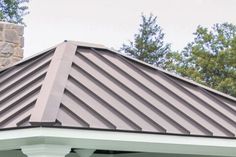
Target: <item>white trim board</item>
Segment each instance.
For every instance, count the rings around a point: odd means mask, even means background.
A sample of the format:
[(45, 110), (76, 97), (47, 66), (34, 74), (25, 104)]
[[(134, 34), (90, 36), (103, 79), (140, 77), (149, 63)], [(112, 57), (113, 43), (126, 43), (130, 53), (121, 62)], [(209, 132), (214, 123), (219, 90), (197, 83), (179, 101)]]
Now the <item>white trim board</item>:
[(73, 148), (96, 149), (109, 150), (134, 151), (156, 153), (181, 154), (202, 155), (229, 156), (236, 157), (236, 139), (231, 139), (217, 138), (185, 136), (169, 135), (148, 134), (140, 133), (121, 132), (117, 132), (97, 130), (81, 130), (77, 129), (57, 128), (48, 128), (41, 127), (37, 128), (27, 128), (23, 129), (11, 130), (0, 131), (0, 150), (20, 149), (20, 147), (25, 145), (44, 144), (50, 144), (65, 145), (70, 146)]

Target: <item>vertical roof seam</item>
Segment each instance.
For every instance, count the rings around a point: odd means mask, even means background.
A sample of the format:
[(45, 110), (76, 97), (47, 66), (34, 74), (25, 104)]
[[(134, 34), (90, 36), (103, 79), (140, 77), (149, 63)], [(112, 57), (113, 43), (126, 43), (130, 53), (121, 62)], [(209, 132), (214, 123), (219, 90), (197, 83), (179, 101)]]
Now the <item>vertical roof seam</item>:
[(117, 113), (121, 118), (121, 119), (126, 121), (133, 127), (137, 130), (140, 130), (141, 132), (142, 128), (140, 126), (130, 119), (125, 115), (112, 106), (107, 102), (101, 98), (96, 94), (81, 83), (76, 80), (73, 76), (70, 77), (79, 85), (87, 91), (89, 91), (89, 93), (95, 97), (105, 105), (109, 108), (110, 111), (111, 109), (113, 113)]
[[(147, 74), (145, 73), (137, 67), (132, 63), (131, 63), (126, 59), (122, 56), (119, 56), (118, 54), (119, 59), (120, 57), (121, 59), (126, 61), (125, 63), (130, 65), (131, 66), (138, 72), (136, 73), (141, 73), (142, 75), (143, 76), (147, 78), (148, 80), (152, 82), (158, 86), (162, 87), (165, 91), (166, 89), (168, 93), (169, 92), (175, 96), (175, 97), (181, 101), (182, 101), (187, 104), (189, 104), (189, 103), (180, 97), (169, 89), (158, 82)], [(189, 116), (185, 113), (181, 111), (176, 108), (174, 109), (176, 109), (182, 114), (186, 117), (187, 120), (193, 122), (194, 124), (195, 125), (196, 125), (202, 129), (199, 130), (202, 130), (208, 134), (212, 134), (212, 132), (196, 121)]]
[(84, 126), (89, 127), (90, 127), (90, 124), (88, 123), (82, 118), (78, 115), (76, 114), (65, 105), (62, 103), (61, 102), (60, 109), (65, 111), (69, 113), (68, 116), (69, 116), (76, 119), (76, 121), (78, 121), (82, 122)]
[(204, 89), (210, 92), (223, 97), (230, 100), (236, 101), (236, 97), (231, 96), (224, 93), (211, 88), (206, 86), (193, 81), (187, 78), (179, 76), (176, 74), (170, 72), (158, 67), (156, 67), (143, 61), (139, 60), (128, 55), (123, 53), (121, 53), (113, 49), (106, 48), (108, 49), (105, 49), (113, 53), (124, 57), (131, 61), (132, 61), (139, 64), (143, 65), (156, 71), (160, 74), (162, 75), (166, 75), (166, 76), (175, 78), (179, 80), (191, 84), (189, 85), (194, 85), (195, 87), (199, 87)]
[[(44, 54), (38, 58), (34, 60), (26, 66), (21, 69), (20, 69), (11, 75), (6, 78), (2, 80), (1, 79), (0, 85), (6, 83), (4, 82), (9, 81), (9, 78), (12, 78), (21, 73), (24, 71), (25, 71), (30, 68), (34, 65), (38, 64), (38, 62), (44, 59), (45, 57), (47, 61), (46, 55), (47, 56), (49, 56), (53, 53), (50, 51)], [(4, 76), (4, 74), (10, 72), (12, 68), (9, 69), (2, 73), (5, 73), (1, 75)]]
[(50, 61), (45, 62), (47, 61), (44, 62), (46, 63), (42, 62), (44, 63), (36, 66), (37, 67), (31, 68), (32, 69), (26, 72), (28, 73), (22, 74), (17, 78), (18, 80), (10, 84), (4, 84), (4, 86), (0, 86), (1, 87), (0, 90), (0, 94), (9, 90), (14, 86), (18, 84), (24, 80), (28, 78), (28, 77), (33, 75), (41, 70), (45, 70), (48, 66), (50, 63)]
[[(93, 54), (97, 54), (96, 55), (107, 63), (114, 67), (114, 68), (118, 70), (122, 73), (126, 75), (126, 76), (130, 78), (145, 89), (150, 94), (154, 96), (154, 98), (159, 100), (163, 101), (170, 106), (173, 107), (173, 105), (172, 105), (158, 95), (149, 88), (147, 87), (139, 81), (129, 74), (121, 69), (121, 68), (116, 65), (106, 58), (104, 57), (100, 54), (98, 53), (101, 53), (96, 50), (92, 48), (91, 48), (93, 52), (96, 52)], [(168, 115), (167, 117), (171, 122), (172, 123), (181, 131), (189, 134), (191, 132), (183, 126), (181, 125), (170, 117)]]
[(113, 123), (108, 120), (103, 116), (92, 108), (85, 102), (79, 98), (77, 96), (67, 89), (66, 88), (65, 93), (66, 95), (70, 95), (75, 99), (77, 100), (75, 101), (78, 101), (82, 103), (84, 108), (88, 108), (86, 109), (91, 111), (89, 112), (93, 112), (94, 116), (98, 116), (100, 118), (104, 121), (106, 122), (103, 122), (107, 124), (104, 124), (110, 128), (116, 128), (116, 127)]
[(221, 106), (227, 110), (227, 111), (231, 112), (231, 113), (236, 115), (236, 110), (229, 106), (225, 103), (219, 99), (211, 93), (208, 91), (204, 89), (198, 89), (202, 91), (210, 97), (210, 99), (214, 100), (212, 101), (217, 101), (220, 105)]
[(1, 99), (0, 100), (0, 104), (4, 103), (5, 102), (10, 100), (17, 95), (21, 94), (22, 91), (28, 89), (28, 88), (32, 88), (32, 85), (42, 84), (41, 83), (43, 80), (45, 76), (45, 73), (43, 73), (43, 74), (29, 82), (29, 83), (23, 86), (15, 91), (12, 92), (14, 93), (10, 93), (10, 94), (6, 96)]
[(122, 101), (127, 105), (124, 105), (129, 107), (127, 108), (130, 108), (135, 112), (144, 119), (145, 119), (146, 122), (150, 124), (154, 127), (159, 130), (162, 130), (162, 132), (166, 132), (166, 129), (154, 121), (144, 113), (137, 108), (132, 104), (126, 100), (122, 97), (120, 96), (106, 85), (94, 77), (90, 74), (80, 67), (76, 67), (80, 70), (86, 75), (96, 82), (102, 86), (102, 88), (106, 88), (104, 89), (108, 91), (108, 93), (112, 93), (116, 98), (114, 99), (120, 99), (118, 100)]
[[(188, 102), (183, 99), (189, 106), (190, 107), (203, 116), (209, 120), (210, 120), (210, 122), (214, 124), (211, 124), (220, 130), (227, 134), (231, 134), (229, 135), (234, 136), (236, 135), (228, 129), (227, 129), (210, 117), (195, 107), (195, 106)], [(169, 80), (179, 88), (186, 94), (189, 96), (189, 94), (192, 100), (193, 98), (195, 102), (196, 101), (198, 100), (207, 105), (210, 105), (208, 104), (193, 93), (187, 89), (186, 89), (180, 85), (179, 86), (178, 82), (171, 78), (170, 77), (170, 76), (164, 73), (158, 71), (159, 74)]]
[[(214, 126), (225, 133), (230, 135), (231, 136), (235, 136), (235, 134), (228, 129), (217, 122), (213, 119), (207, 115), (205, 114), (194, 106), (189, 103), (189, 106), (190, 104), (192, 108), (203, 116), (211, 121), (211, 124), (212, 122)], [(205, 102), (193, 93), (187, 89), (186, 89), (180, 85), (173, 79), (168, 76), (165, 77), (167, 77), (178, 85), (178, 87), (180, 87), (183, 91), (184, 92), (189, 94), (193, 97), (190, 97), (196, 101), (198, 100), (204, 103), (207, 103)]]

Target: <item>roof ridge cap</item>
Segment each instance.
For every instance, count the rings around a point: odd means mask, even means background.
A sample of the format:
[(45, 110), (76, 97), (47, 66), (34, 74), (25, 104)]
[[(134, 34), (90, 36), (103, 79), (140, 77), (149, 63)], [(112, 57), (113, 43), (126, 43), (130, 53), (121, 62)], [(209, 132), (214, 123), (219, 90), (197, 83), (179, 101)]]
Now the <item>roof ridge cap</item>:
[(74, 55), (76, 52), (77, 46), (73, 44), (65, 42), (56, 47), (56, 49), (52, 57), (51, 62), (48, 68), (48, 70), (41, 88), (38, 98), (36, 102), (29, 121), (32, 124), (37, 123), (46, 124), (55, 123), (58, 110), (60, 105), (61, 97), (63, 94), (64, 89), (71, 65)]
[(109, 49), (107, 47), (101, 44), (89, 43), (90, 42), (76, 41), (70, 40), (66, 40), (64, 41), (72, 44), (75, 44), (76, 46), (87, 47), (94, 48), (105, 49)]

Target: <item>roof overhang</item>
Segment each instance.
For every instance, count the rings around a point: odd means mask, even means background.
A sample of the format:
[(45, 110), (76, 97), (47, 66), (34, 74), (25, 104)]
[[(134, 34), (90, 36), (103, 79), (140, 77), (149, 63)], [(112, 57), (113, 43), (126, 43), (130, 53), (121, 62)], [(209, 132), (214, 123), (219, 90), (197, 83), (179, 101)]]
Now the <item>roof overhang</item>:
[(36, 128), (30, 128), (6, 130), (0, 131), (0, 150), (6, 150), (19, 149), (23, 146), (27, 145), (42, 144), (49, 144), (66, 145), (74, 148), (95, 149), (108, 150), (131, 151), (157, 153), (180, 154), (202, 155), (227, 156), (235, 156), (236, 152), (236, 139), (219, 138), (201, 137), (170, 135), (150, 134), (142, 133), (120, 132), (107, 131), (99, 130), (87, 130), (64, 128), (62, 128), (34, 127)]

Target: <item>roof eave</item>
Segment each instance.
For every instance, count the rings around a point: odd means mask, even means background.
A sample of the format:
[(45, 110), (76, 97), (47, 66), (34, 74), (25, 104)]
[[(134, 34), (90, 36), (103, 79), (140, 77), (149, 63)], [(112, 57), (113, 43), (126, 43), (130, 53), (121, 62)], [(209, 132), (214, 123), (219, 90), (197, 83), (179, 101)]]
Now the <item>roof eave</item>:
[(122, 132), (112, 132), (92, 130), (85, 130), (58, 128), (46, 128), (41, 127), (37, 128), (31, 128), (14, 130), (0, 131), (0, 150), (19, 149), (23, 146), (29, 144), (31, 145), (36, 144), (53, 144), (68, 145), (74, 148), (96, 149), (105, 150), (133, 151), (146, 152), (157, 153), (180, 154), (185, 154), (215, 156), (231, 156), (233, 157), (236, 153), (236, 140), (234, 139), (211, 138), (199, 137), (190, 137), (163, 135), (138, 133)]

